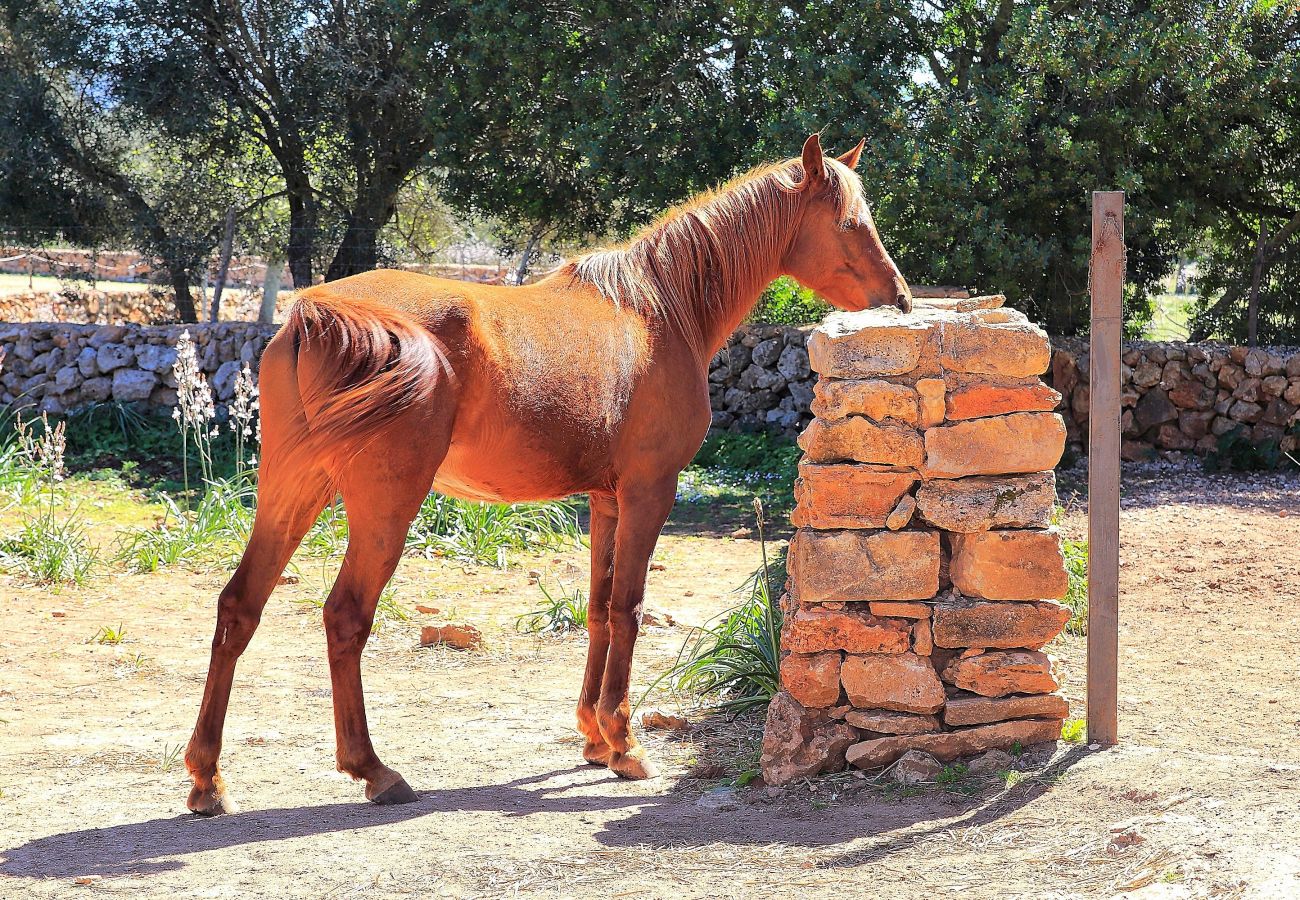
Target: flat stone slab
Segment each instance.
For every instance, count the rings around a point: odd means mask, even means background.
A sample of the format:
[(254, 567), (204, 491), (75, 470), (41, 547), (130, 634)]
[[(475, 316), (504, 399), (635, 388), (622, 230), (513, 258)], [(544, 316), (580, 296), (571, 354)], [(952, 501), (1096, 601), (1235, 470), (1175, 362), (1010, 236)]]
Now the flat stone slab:
[(920, 600), (932, 598), (938, 592), (940, 556), (939, 533), (931, 530), (881, 531), (821, 531), (803, 528), (792, 539), (789, 552), (789, 571), (795, 597), (802, 603), (886, 600)]
[(997, 748), (1006, 748), (1015, 744), (1028, 745), (1057, 741), (1060, 737), (1061, 721), (1057, 719), (1024, 719), (932, 734), (903, 735), (872, 739), (852, 745), (846, 750), (846, 759), (850, 765), (863, 769), (874, 769), (889, 764), (911, 749), (928, 753), (940, 760), (947, 761)]

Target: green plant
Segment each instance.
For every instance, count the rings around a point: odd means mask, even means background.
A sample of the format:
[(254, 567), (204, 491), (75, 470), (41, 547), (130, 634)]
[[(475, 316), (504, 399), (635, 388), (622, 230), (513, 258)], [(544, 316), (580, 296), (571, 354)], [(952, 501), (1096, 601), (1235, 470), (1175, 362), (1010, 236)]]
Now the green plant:
[[(1281, 449), (1279, 441), (1267, 440), (1256, 444), (1250, 439), (1247, 426), (1239, 425), (1219, 437), (1216, 449), (1204, 457), (1204, 466), (1207, 471), (1269, 471), (1294, 466), (1300, 469), (1300, 460)], [(1300, 422), (1290, 427), (1289, 436), (1300, 438)]]
[(111, 645), (115, 646), (122, 643), (126, 637), (127, 631), (123, 625), (119, 624), (116, 628), (105, 626), (101, 627), (91, 639), (92, 642), (102, 645)]
[(80, 584), (89, 575), (99, 556), (87, 538), (85, 526), (76, 507), (60, 519), (57, 510), (59, 498), (58, 486), (64, 477), (64, 457), (66, 446), (66, 422), (58, 422), (53, 428), (43, 413), (39, 435), (27, 422), (17, 421), (12, 469), (27, 473), (21, 477), (30, 481), (18, 491), (22, 495), (34, 493), (35, 513), (25, 513), (23, 528), (19, 533), (0, 542), (0, 560), (7, 567), (41, 583), (68, 582)]
[(517, 617), (515, 629), (528, 633), (542, 633), (561, 634), (586, 629), (588, 620), (588, 602), (581, 588), (575, 587), (570, 591), (561, 581), (554, 594), (540, 581), (538, 586), (545, 600), (540, 608)]
[(717, 433), (709, 435), (689, 467), (682, 473), (678, 488), (678, 502), (694, 503), (718, 500), (735, 503), (747, 502), (757, 495), (768, 508), (776, 509), (780, 515), (793, 506), (793, 487), (801, 451), (793, 441), (770, 433)]
[(781, 276), (769, 284), (762, 294), (748, 317), (748, 321), (757, 323), (783, 325), (798, 325), (818, 322), (832, 310), (831, 306), (787, 276)]
[(382, 590), (376, 606), (376, 613), (371, 626), (372, 633), (378, 633), (388, 622), (408, 622), (411, 618), (410, 612), (397, 601), (395, 589), (391, 585)]
[(1077, 540), (1067, 539), (1062, 542), (1067, 578), (1067, 593), (1064, 601), (1071, 611), (1071, 616), (1065, 627), (1066, 633), (1076, 636), (1084, 636), (1087, 632), (1088, 598), (1088, 568), (1089, 548), (1087, 540)]
[(165, 742), (159, 762), (159, 767), (161, 771), (165, 773), (171, 771), (181, 759), (184, 746), (180, 743), (173, 745)]
[(558, 547), (581, 542), (581, 531), (574, 508), (566, 502), (519, 504), (487, 504), (465, 501), (432, 493), (425, 501), (411, 526), (407, 541), (407, 551), (428, 557), (445, 556), (463, 561), (505, 568), (508, 551)]
[(172, 566), (204, 560), (225, 561), (232, 550), (245, 540), (252, 526), (255, 489), (250, 473), (246, 472), (229, 478), (209, 482), (195, 510), (185, 510), (166, 494), (160, 495), (165, 507), (164, 519), (153, 527), (128, 530), (120, 537), (116, 556), (133, 572), (146, 573)]
[(717, 707), (728, 712), (737, 713), (766, 706), (779, 689), (781, 610), (775, 599), (785, 581), (784, 552), (770, 565), (767, 558), (764, 529), (766, 524), (761, 501), (754, 501), (763, 564), (739, 590), (746, 598), (736, 607), (689, 634), (672, 667), (651, 685), (651, 689), (666, 678), (679, 690), (716, 700)]
[(1084, 720), (1078, 719), (1066, 719), (1062, 725), (1061, 739), (1069, 743), (1079, 743), (1083, 742), (1086, 736), (1086, 725)]

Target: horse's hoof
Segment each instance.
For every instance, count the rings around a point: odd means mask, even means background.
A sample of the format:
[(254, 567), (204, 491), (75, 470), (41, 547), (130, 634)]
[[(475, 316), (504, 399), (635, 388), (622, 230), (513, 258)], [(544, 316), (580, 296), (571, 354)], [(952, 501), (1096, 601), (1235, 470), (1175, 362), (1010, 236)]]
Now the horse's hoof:
[(583, 757), (587, 764), (602, 767), (608, 767), (612, 753), (611, 749), (603, 743), (589, 742), (586, 745), (583, 752)]
[(414, 802), (418, 800), (418, 795), (412, 790), (404, 779), (400, 777), (386, 788), (371, 797), (369, 789), (366, 794), (370, 801), (378, 805), (396, 805)]
[(642, 780), (658, 777), (659, 773), (657, 766), (646, 757), (644, 750), (639, 747), (629, 753), (612, 755), (608, 765), (611, 771), (615, 772), (619, 777), (630, 780)]
[(191, 792), (187, 802), (188, 809), (199, 816), (212, 817), (229, 814), (236, 814), (239, 810), (238, 806), (226, 792), (217, 793), (211, 790), (202, 790), (196, 787)]

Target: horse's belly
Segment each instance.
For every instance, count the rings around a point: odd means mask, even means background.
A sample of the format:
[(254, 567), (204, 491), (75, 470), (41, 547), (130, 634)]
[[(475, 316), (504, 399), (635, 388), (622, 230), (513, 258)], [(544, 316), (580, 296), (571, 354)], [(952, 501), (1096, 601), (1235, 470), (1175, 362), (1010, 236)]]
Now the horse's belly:
[(491, 502), (520, 502), (561, 498), (599, 488), (605, 476), (604, 468), (590, 463), (592, 453), (577, 453), (562, 444), (552, 447), (546, 446), (535, 437), (521, 433), (516, 428), (494, 433), (471, 432), (455, 436), (434, 481), (434, 490), (463, 499)]

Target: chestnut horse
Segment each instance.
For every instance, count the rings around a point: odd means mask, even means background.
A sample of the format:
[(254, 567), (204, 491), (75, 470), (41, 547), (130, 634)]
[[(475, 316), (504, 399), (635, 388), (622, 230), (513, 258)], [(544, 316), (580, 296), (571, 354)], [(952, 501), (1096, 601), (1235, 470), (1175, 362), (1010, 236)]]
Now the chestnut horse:
[(587, 761), (634, 780), (657, 774), (629, 727), (629, 680), (649, 560), (675, 498), (679, 473), (698, 451), (710, 423), (708, 364), (774, 277), (786, 273), (843, 309), (911, 305), (909, 288), (879, 239), (855, 169), (863, 144), (836, 159), (826, 157), (814, 133), (799, 158), (758, 169), (671, 212), (621, 248), (593, 252), (526, 287), (486, 286), (381, 269), (305, 290), (261, 361), (262, 460), (255, 525), (240, 565), (220, 595), (208, 677), (185, 762), (193, 780), (188, 809), (210, 815), (234, 810), (217, 764), (235, 664), (251, 638), (276, 581), (321, 509), (340, 494), (351, 526), (347, 552), (323, 611), (330, 666), (339, 770), (366, 782), (365, 797), (379, 804), (409, 802), (417, 797), (399, 774), (379, 761), (367, 729), (360, 664), (380, 594), (402, 556), (408, 527), (430, 490), (477, 501), (512, 502), (590, 494), (589, 652), (576, 715)]

